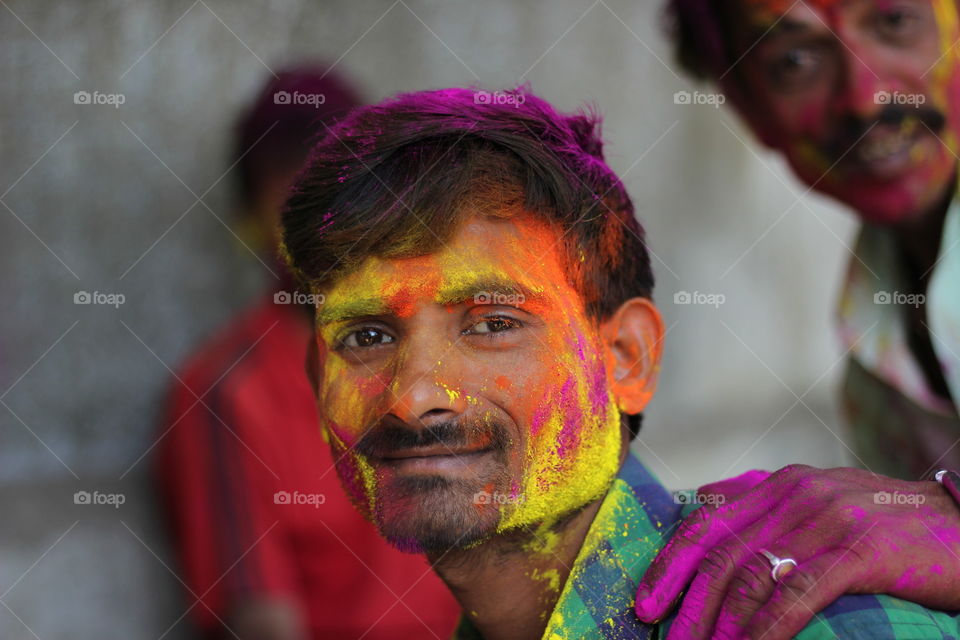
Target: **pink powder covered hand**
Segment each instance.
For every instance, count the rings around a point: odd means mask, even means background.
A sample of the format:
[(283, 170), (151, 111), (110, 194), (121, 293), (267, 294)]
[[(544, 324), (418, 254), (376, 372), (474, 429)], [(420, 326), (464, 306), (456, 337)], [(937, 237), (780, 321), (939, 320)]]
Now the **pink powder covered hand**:
[[(938, 609), (960, 610), (960, 508), (943, 487), (932, 481), (908, 482), (849, 468), (824, 470), (793, 464), (774, 473), (754, 471), (700, 488), (699, 493), (707, 504), (689, 515), (649, 568), (638, 589), (636, 612), (647, 623), (662, 619), (671, 611), (684, 589), (688, 589), (667, 637), (675, 639), (762, 637), (766, 640), (791, 639), (821, 610), (844, 593), (885, 593)], [(771, 575), (771, 563), (759, 550), (763, 549), (781, 558), (793, 558), (798, 565), (775, 582)]]

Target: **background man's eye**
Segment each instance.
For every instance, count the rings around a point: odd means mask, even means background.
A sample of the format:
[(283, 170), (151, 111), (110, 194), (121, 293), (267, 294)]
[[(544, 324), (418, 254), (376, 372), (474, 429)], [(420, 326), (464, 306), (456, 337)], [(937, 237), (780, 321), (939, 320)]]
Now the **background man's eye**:
[(910, 41), (916, 36), (920, 35), (918, 16), (908, 10), (900, 8), (893, 8), (880, 14), (877, 18), (877, 30), (881, 37), (894, 41)]
[(492, 317), (485, 318), (471, 327), (470, 332), (480, 334), (496, 333), (519, 327), (522, 324), (518, 320), (506, 317)]
[(393, 337), (378, 329), (372, 328), (365, 328), (349, 333), (343, 341), (344, 345), (350, 347), (367, 347), (374, 346), (378, 344), (385, 344), (393, 342)]
[(804, 49), (793, 49), (788, 51), (774, 62), (774, 71), (785, 76), (802, 74), (815, 66), (817, 61), (816, 57), (810, 50)]

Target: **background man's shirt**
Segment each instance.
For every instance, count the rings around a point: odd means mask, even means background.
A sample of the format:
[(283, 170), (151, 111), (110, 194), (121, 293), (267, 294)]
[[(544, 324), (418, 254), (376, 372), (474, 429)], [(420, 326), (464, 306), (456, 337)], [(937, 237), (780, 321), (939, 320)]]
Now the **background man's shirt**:
[[(543, 640), (616, 640), (664, 638), (672, 618), (656, 625), (642, 623), (635, 614), (635, 595), (640, 580), (656, 555), (676, 529), (684, 510), (631, 452), (608, 492), (590, 528), (546, 627)], [(929, 610), (917, 604), (884, 595), (850, 595), (841, 597), (817, 615), (797, 637), (801, 640), (854, 639), (928, 640), (960, 637), (960, 614)], [(482, 637), (466, 617), (462, 617), (453, 640), (477, 640)]]
[[(960, 468), (960, 420), (955, 402), (960, 398), (960, 202), (955, 200), (947, 211), (937, 262), (930, 278), (925, 300), (911, 298), (900, 268), (901, 260), (896, 244), (895, 230), (865, 224), (860, 233), (839, 308), (840, 335), (851, 355), (842, 394), (845, 412), (852, 428), (854, 448), (858, 464), (878, 473), (915, 480), (940, 467)], [(924, 304), (931, 343), (953, 401), (947, 400), (932, 390), (909, 345), (908, 328), (903, 304)]]
[(210, 630), (227, 618), (229, 609), (250, 596), (287, 598), (301, 606), (314, 639), (377, 639), (446, 637), (454, 627), (459, 610), (455, 600), (421, 555), (405, 554), (390, 546), (348, 500), (338, 479), (329, 445), (320, 436), (315, 400), (305, 373), (306, 344), (312, 333), (299, 305), (274, 304), (272, 293), (191, 358), (174, 383), (155, 463), (172, 523), (183, 580), (202, 602), (191, 609), (201, 627)]

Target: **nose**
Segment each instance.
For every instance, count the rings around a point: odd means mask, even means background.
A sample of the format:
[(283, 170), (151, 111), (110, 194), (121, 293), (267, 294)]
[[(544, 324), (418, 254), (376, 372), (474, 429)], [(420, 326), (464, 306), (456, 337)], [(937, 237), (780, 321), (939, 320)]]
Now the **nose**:
[(841, 43), (841, 49), (843, 57), (844, 72), (841, 76), (840, 98), (837, 104), (842, 115), (853, 115), (863, 122), (872, 122), (876, 120), (884, 105), (884, 96), (890, 94), (891, 85), (880, 73), (879, 65), (872, 63), (868, 51), (854, 43)]
[(390, 406), (388, 413), (413, 428), (424, 428), (438, 423), (452, 420), (463, 414), (467, 408), (467, 400), (457, 380), (455, 363), (456, 349), (448, 343), (430, 343), (424, 340), (409, 341), (399, 355), (387, 400)]

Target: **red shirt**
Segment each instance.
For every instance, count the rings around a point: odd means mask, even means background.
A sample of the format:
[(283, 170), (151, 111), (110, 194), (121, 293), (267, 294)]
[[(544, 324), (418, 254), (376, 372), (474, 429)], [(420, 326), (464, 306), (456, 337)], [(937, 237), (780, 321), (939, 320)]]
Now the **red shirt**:
[(215, 630), (231, 608), (247, 596), (288, 597), (301, 606), (314, 638), (448, 638), (460, 612), (455, 600), (421, 555), (404, 554), (391, 547), (348, 501), (335, 471), (330, 449), (319, 434), (315, 403), (304, 369), (306, 346), (312, 331), (301, 306), (274, 304), (272, 293), (191, 357), (173, 385), (162, 436), (157, 447), (157, 472), (172, 524), (184, 582), (195, 595), (187, 594), (196, 621), (206, 630)]

